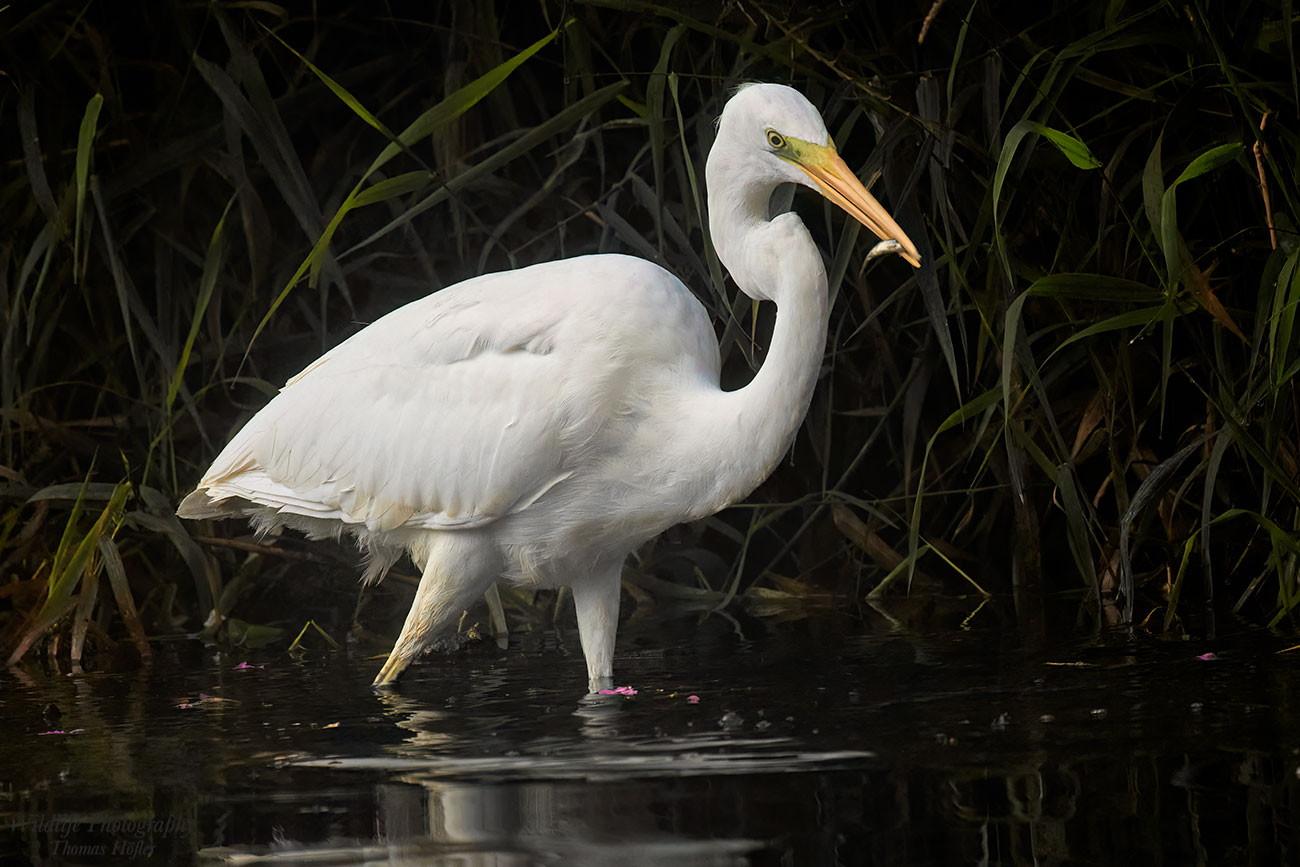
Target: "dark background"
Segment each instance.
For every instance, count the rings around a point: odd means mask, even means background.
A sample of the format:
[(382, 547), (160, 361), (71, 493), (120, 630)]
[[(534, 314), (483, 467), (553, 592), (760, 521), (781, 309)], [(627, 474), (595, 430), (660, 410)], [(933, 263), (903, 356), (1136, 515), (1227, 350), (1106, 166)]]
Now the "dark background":
[[(827, 253), (835, 302), (823, 381), (793, 453), (745, 507), (669, 533), (630, 562), (625, 584), (638, 600), (684, 597), (791, 606), (825, 595), (836, 610), (854, 613), (868, 594), (1076, 593), (1082, 622), (1210, 634), (1227, 611), (1286, 628), (1296, 598), (1296, 340), (1297, 94), (1293, 11), (1288, 3), (1152, 4), (554, 3), (16, 3), (0, 11), (0, 214), (0, 399), (0, 629), (15, 657), (40, 644), (61, 660), (80, 630), (94, 650), (117, 646), (136, 622), (148, 636), (201, 629), (224, 642), (289, 641), (310, 616), (343, 631), (358, 608), (351, 551), (292, 539), (254, 541), (242, 525), (182, 526), (170, 513), (232, 431), (308, 360), (392, 307), (475, 274), (599, 250), (652, 257), (683, 277), (715, 315), (730, 388), (761, 363), (771, 310), (756, 318), (707, 250), (696, 202), (713, 121), (731, 88), (746, 79), (789, 82), (821, 107), (840, 150), (920, 244), (927, 266), (915, 275), (898, 259), (863, 265), (869, 242), (813, 197), (793, 202)], [(361, 185), (405, 177), (404, 192), (348, 213), (303, 275), (312, 247), (388, 140), (304, 63), (307, 58), (393, 133), (559, 27), (556, 37), (468, 109), (421, 137)], [(552, 596), (507, 596), (517, 624), (545, 621)], [(400, 577), (380, 594), (406, 595)]]

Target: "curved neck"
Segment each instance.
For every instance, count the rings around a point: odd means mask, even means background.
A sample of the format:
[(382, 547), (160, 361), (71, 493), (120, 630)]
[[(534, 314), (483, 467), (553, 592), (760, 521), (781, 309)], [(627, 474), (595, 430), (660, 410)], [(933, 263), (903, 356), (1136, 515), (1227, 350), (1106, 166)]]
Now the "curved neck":
[(778, 309), (771, 343), (761, 368), (747, 386), (731, 393), (713, 393), (707, 401), (705, 429), (713, 432), (704, 458), (717, 466), (714, 499), (719, 507), (744, 497), (765, 480), (791, 446), (808, 409), (824, 356), (829, 310), (827, 280), (821, 256), (802, 222), (791, 212), (768, 221), (766, 212), (773, 185), (745, 184), (743, 179), (728, 178), (725, 161), (716, 171), (712, 158), (708, 166), (710, 231), (719, 257), (747, 296), (775, 301)]

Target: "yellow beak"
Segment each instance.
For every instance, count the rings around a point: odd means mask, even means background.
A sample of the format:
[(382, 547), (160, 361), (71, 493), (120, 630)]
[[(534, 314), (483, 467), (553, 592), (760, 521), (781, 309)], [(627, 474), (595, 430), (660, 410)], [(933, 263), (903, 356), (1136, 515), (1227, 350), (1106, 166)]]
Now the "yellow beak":
[(839, 155), (830, 147), (808, 146), (804, 147), (814, 152), (807, 155), (812, 159), (789, 160), (812, 178), (826, 197), (856, 219), (883, 240), (894, 240), (901, 246), (900, 255), (914, 267), (920, 267), (920, 255), (915, 245), (885, 209), (866, 189)]

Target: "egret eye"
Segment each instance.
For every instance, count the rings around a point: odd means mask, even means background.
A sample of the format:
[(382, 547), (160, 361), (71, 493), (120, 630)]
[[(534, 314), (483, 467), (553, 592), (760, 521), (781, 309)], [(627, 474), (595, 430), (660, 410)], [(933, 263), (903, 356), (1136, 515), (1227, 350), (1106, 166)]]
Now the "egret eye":
[(768, 129), (766, 132), (767, 143), (774, 149), (781, 149), (786, 147), (786, 141), (781, 135), (774, 130)]

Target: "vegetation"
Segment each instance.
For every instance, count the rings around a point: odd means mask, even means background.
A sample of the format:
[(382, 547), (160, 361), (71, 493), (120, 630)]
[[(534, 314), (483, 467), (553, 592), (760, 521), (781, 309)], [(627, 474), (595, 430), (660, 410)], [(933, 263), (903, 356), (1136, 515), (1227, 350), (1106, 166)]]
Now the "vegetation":
[[(231, 642), (290, 641), (311, 617), (343, 629), (356, 594), (347, 578), (324, 581), (320, 567), (352, 557), (327, 545), (253, 541), (244, 527), (182, 527), (172, 510), (234, 428), (306, 361), (394, 305), (477, 273), (598, 250), (631, 252), (663, 263), (695, 288), (718, 320), (728, 383), (742, 383), (761, 358), (772, 311), (753, 312), (724, 276), (704, 232), (702, 166), (720, 103), (737, 81), (791, 82), (823, 109), (835, 141), (917, 241), (927, 262), (915, 275), (896, 259), (864, 261), (869, 238), (815, 201), (794, 200), (827, 252), (835, 308), (824, 378), (792, 458), (747, 504), (653, 543), (625, 575), (634, 594), (777, 604), (828, 590), (849, 607), (878, 594), (1079, 591), (1092, 622), (1212, 632), (1216, 605), (1282, 625), (1296, 607), (1300, 347), (1295, 332), (1300, 293), (1296, 13), (1289, 2), (1204, 3), (1045, 3), (1015, 14), (989, 3), (905, 4), (644, 3), (637, 0), (523, 4), (344, 4), (319, 17), (267, 1), (201, 3), (51, 3), (0, 8), (4, 182), (0, 189), (0, 402), (0, 642), (13, 661), (36, 646), (78, 665), (85, 648), (204, 628)], [(535, 599), (505, 594), (519, 613), (545, 611)]]

